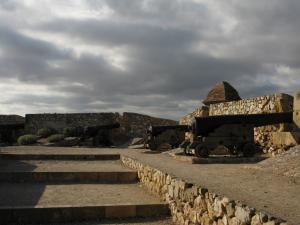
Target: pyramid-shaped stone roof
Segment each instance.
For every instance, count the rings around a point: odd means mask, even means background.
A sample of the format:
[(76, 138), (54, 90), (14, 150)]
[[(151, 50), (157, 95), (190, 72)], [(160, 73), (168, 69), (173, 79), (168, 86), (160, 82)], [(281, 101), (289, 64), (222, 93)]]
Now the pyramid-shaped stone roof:
[(208, 93), (207, 98), (202, 102), (206, 105), (207, 105), (224, 102), (241, 100), (241, 99), (236, 89), (226, 81), (223, 81), (219, 83)]

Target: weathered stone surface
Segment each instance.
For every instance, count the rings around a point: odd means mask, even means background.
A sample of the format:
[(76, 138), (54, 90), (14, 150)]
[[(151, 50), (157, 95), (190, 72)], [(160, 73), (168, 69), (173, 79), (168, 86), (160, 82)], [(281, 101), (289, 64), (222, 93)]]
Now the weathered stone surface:
[(220, 196), (204, 188), (201, 188), (194, 184), (189, 183), (177, 178), (172, 177), (168, 174), (162, 172), (156, 169), (145, 166), (132, 159), (126, 157), (122, 157), (123, 163), (131, 168), (138, 170), (139, 177), (144, 185), (152, 192), (156, 193), (168, 202), (173, 221), (177, 224), (183, 224), (220, 225), (286, 225), (282, 221), (261, 212), (255, 212), (255, 209), (242, 205), (240, 202), (232, 200), (226, 197)]
[(206, 99), (202, 102), (206, 105), (207, 105), (224, 102), (241, 100), (241, 99), (238, 93), (235, 88), (231, 86), (228, 82), (224, 81), (223, 81), (219, 83), (208, 93), (208, 94)]
[(229, 218), (230, 216), (230, 218), (235, 216), (235, 202), (231, 201), (233, 202), (229, 202), (226, 206), (226, 211)]
[(279, 132), (271, 132), (270, 135), (270, 142), (274, 144), (272, 145), (279, 146), (285, 145), (288, 146), (294, 146), (300, 143), (300, 132), (281, 132), (277, 131)]
[(57, 144), (60, 146), (69, 147), (76, 146), (80, 144), (80, 138), (76, 137), (67, 137), (65, 138)]
[[(198, 108), (192, 112), (181, 118), (180, 123), (183, 124), (189, 124), (194, 116), (206, 116), (240, 114), (251, 114), (266, 113), (285, 112), (289, 112), (293, 110), (293, 97), (287, 94), (274, 94), (272, 95), (255, 97), (255, 98), (244, 99), (237, 101), (223, 102), (214, 104), (210, 104), (208, 108), (209, 112), (204, 115), (200, 112), (204, 112), (202, 108)], [(280, 153), (286, 150), (286, 146), (292, 144), (296, 144), (292, 142), (286, 143), (282, 147), (271, 140), (271, 132), (299, 132), (299, 128), (294, 124), (279, 124), (273, 125), (254, 128), (254, 132), (255, 142), (261, 145), (264, 153), (268, 153), (271, 155), (275, 155)], [(186, 139), (192, 139), (193, 137), (191, 133), (187, 131), (186, 135)], [(300, 109), (299, 112), (299, 122), (300, 124)]]
[(139, 137), (143, 137), (147, 128), (150, 124), (155, 125), (176, 125), (179, 123), (176, 121), (153, 117), (141, 114), (124, 112), (122, 116), (118, 113), (74, 113), (58, 114), (54, 113), (52, 114), (48, 113), (44, 114), (26, 114), (25, 121), (25, 131), (28, 133), (36, 133), (38, 129), (47, 127), (52, 128), (58, 132), (62, 132), (64, 128), (69, 127), (89, 126), (100, 125), (105, 125), (117, 122), (120, 123), (121, 127), (110, 132), (110, 136), (114, 143), (119, 144), (126, 142), (132, 138)]
[(214, 209), (213, 207), (214, 212), (214, 216), (218, 218), (224, 217), (223, 216), (225, 212), (225, 208), (222, 202), (222, 198), (215, 198), (214, 205)]
[(229, 221), (229, 225), (241, 225), (241, 222), (235, 217), (231, 218)]
[(251, 223), (251, 218), (253, 213), (251, 209), (250, 208), (245, 206), (237, 205), (235, 208), (235, 217), (239, 220), (241, 225), (246, 225), (250, 223)]
[(133, 139), (130, 144), (131, 145), (139, 145), (144, 144), (144, 139), (142, 138), (133, 138)]
[(253, 216), (251, 221), (251, 225), (262, 225), (263, 223), (268, 221), (268, 216), (266, 214), (262, 213), (258, 213)]

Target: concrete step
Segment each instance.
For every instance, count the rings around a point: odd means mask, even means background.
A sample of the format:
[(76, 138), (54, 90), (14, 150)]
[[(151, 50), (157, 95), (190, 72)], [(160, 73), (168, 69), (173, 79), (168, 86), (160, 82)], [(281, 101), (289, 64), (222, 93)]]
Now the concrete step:
[(169, 210), (167, 204), (162, 202), (157, 198), (151, 195), (145, 193), (145, 190), (137, 184), (117, 184), (113, 185), (107, 184), (71, 184), (67, 185), (39, 184), (25, 184), (3, 183), (0, 186), (0, 216), (2, 224), (13, 223), (23, 224), (30, 223), (47, 223), (68, 222), (84, 220), (119, 218), (150, 217), (155, 216), (164, 216), (169, 215)]
[(123, 166), (119, 160), (107, 161), (73, 161), (51, 160), (0, 160), (0, 182), (56, 182), (54, 183), (62, 182), (91, 183), (130, 183), (137, 182), (137, 172)]
[(119, 160), (120, 158), (120, 154), (81, 154), (83, 153), (78, 154), (74, 153), (62, 154), (52, 154), (50, 153), (46, 154), (37, 153), (39, 154), (21, 153), (0, 153), (0, 159), (15, 160)]

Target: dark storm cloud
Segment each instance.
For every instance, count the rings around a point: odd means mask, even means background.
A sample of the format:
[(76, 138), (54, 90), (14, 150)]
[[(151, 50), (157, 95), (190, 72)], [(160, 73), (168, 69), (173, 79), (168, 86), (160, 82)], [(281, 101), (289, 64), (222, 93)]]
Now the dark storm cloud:
[(81, 21), (66, 19), (62, 19), (60, 20), (55, 20), (49, 23), (43, 24), (42, 23), (41, 28), (49, 32), (61, 32), (71, 36), (76, 39), (79, 39), (94, 44), (98, 44), (112, 46), (126, 45), (141, 46), (139, 47), (159, 46), (170, 47), (179, 46), (186, 43), (190, 43), (197, 38), (196, 33), (188, 30), (172, 28), (167, 28), (151, 25), (114, 22), (108, 21), (101, 21), (93, 19)]
[[(14, 78), (24, 83), (47, 86), (47, 90), (41, 95), (26, 93), (13, 95), (0, 103), (9, 107), (7, 102), (13, 102), (27, 107), (30, 113), (30, 106), (44, 110), (89, 111), (138, 111), (158, 116), (177, 118), (196, 107), (214, 84), (222, 80), (227, 80), (237, 88), (243, 97), (248, 97), (281, 91), (290, 92), (300, 86), (299, 68), (300, 64), (299, 19), (299, 2), (290, 0), (284, 2), (276, 0), (271, 4), (266, 1), (253, 1), (245, 3), (240, 1), (217, 2), (205, 1), (198, 3), (194, 1), (153, 1), (121, 0), (97, 1), (82, 1), (80, 6), (53, 1), (43, 6), (45, 15), (41, 14), (41, 3), (17, 5), (14, 1), (5, 1), (0, 4), (4, 11), (0, 11), (0, 74), (2, 80)], [(102, 12), (108, 9), (108, 16), (100, 19), (96, 16), (85, 16), (90, 14)], [(9, 9), (19, 13), (15, 17), (9, 14)], [(74, 8), (67, 10), (69, 4)]]

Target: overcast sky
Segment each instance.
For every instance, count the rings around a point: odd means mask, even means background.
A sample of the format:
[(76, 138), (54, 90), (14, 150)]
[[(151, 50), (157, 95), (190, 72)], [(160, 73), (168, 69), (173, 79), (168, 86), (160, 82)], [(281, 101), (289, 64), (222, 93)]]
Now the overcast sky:
[(233, 0), (105, 0), (0, 0), (0, 114), (18, 114), (46, 112), (93, 112), (110, 111), (117, 112), (132, 111), (162, 117), (178, 119), (183, 115), (197, 107), (206, 96), (208, 91), (219, 81), (226, 80), (235, 87), (243, 98), (280, 92), (293, 93), (300, 85), (300, 0), (253, 0), (249, 1)]

